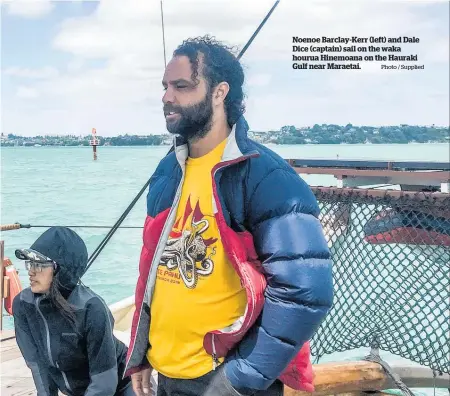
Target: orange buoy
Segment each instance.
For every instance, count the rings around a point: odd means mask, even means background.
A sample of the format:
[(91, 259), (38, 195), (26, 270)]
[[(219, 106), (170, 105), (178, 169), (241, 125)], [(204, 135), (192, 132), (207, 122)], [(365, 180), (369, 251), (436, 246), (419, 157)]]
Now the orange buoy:
[(6, 311), (11, 315), (13, 314), (12, 306), (14, 298), (21, 292), (22, 288), (18, 273), (18, 272), (14, 267), (10, 259), (6, 257), (3, 261), (4, 269), (3, 273), (4, 285), (4, 306)]

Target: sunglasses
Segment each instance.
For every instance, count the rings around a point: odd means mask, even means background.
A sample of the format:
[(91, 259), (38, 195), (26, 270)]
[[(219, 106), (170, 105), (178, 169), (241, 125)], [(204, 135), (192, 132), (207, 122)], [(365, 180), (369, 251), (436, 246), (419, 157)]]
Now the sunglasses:
[(33, 270), (35, 272), (42, 272), (43, 268), (54, 267), (52, 268), (56, 269), (56, 263), (52, 261), (46, 262), (39, 262), (28, 260), (26, 261), (25, 262), (25, 267), (27, 271)]

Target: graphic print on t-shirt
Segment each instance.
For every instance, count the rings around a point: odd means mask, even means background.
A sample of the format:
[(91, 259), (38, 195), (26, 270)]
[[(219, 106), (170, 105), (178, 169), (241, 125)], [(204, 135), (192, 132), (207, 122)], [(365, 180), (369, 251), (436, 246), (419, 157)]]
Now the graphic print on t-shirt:
[(211, 216), (207, 216), (202, 213), (198, 200), (195, 204), (195, 209), (191, 208), (190, 195), (185, 206), (184, 214), (177, 219), (170, 234), (158, 268), (158, 279), (179, 284), (183, 282), (187, 288), (194, 289), (198, 283), (199, 277), (206, 277), (212, 274), (214, 267), (213, 257), (216, 253), (215, 243), (217, 238), (206, 236), (211, 232), (210, 225), (210, 221), (215, 221)]

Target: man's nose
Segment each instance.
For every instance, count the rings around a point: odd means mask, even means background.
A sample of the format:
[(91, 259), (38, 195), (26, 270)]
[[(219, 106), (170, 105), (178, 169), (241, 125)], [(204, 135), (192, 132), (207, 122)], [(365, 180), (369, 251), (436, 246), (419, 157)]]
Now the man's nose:
[(162, 98), (162, 100), (163, 104), (170, 103), (174, 103), (175, 99), (173, 92), (173, 90), (169, 87), (168, 87), (165, 92)]

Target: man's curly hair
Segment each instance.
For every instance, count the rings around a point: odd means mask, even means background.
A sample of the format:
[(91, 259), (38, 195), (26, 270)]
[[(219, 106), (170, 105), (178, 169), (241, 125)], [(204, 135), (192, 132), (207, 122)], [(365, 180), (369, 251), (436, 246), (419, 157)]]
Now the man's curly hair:
[(243, 101), (244, 95), (242, 86), (244, 82), (244, 73), (241, 65), (238, 59), (233, 53), (233, 48), (225, 45), (211, 37), (208, 35), (201, 37), (191, 38), (184, 40), (180, 46), (173, 52), (173, 56), (188, 56), (193, 70), (192, 75), (192, 80), (198, 82), (199, 53), (203, 53), (203, 74), (208, 84), (208, 89), (212, 89), (221, 82), (228, 82), (230, 89), (224, 101), (228, 124), (232, 126), (245, 111), (245, 107)]

